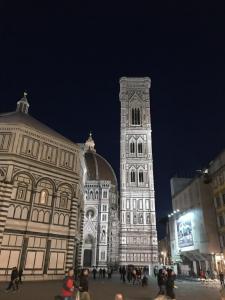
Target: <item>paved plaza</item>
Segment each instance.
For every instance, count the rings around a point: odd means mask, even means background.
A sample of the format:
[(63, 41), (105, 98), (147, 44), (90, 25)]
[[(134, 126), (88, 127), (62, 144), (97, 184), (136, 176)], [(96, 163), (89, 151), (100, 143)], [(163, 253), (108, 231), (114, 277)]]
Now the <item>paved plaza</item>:
[[(117, 292), (121, 292), (125, 295), (125, 300), (153, 300), (158, 290), (156, 280), (152, 278), (150, 279), (150, 283), (148, 287), (144, 288), (127, 284), (124, 284), (120, 281), (118, 276), (114, 276), (113, 280), (104, 279), (106, 280), (97, 280), (95, 281), (91, 279), (89, 283), (92, 300), (114, 300), (114, 297)], [(9, 294), (5, 293), (4, 288), (6, 287), (6, 283), (0, 282), (0, 300), (54, 300), (54, 296), (59, 293), (62, 283), (59, 281), (45, 281), (43, 282), (24, 282), (22, 286), (18, 292)], [(179, 300), (188, 300), (192, 299), (197, 300), (220, 300), (218, 287), (208, 287), (198, 282), (182, 281), (176, 281), (176, 299)]]

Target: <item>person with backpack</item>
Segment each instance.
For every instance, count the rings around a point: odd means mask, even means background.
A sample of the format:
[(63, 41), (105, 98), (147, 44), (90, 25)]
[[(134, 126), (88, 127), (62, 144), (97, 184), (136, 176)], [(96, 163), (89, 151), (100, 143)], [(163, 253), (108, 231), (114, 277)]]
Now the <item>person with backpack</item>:
[(73, 300), (73, 295), (75, 290), (74, 279), (74, 272), (73, 268), (70, 268), (67, 273), (67, 274), (63, 280), (63, 286), (61, 292), (61, 296), (63, 300)]

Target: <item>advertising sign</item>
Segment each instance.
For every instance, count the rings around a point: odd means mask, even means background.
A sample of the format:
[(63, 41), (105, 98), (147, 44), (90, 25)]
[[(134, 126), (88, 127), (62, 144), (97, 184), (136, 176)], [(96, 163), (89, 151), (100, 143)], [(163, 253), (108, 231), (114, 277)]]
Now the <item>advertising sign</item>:
[(178, 247), (181, 248), (192, 246), (193, 246), (193, 235), (192, 228), (193, 230), (191, 216), (186, 215), (181, 217), (177, 220), (177, 227), (178, 243)]

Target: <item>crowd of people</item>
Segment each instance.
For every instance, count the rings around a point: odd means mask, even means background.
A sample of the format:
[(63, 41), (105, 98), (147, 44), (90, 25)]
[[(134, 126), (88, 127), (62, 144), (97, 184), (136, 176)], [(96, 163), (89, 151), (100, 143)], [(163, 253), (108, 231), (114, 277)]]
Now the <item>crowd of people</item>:
[(146, 268), (136, 268), (132, 266), (128, 266), (127, 268), (124, 266), (119, 268), (120, 278), (125, 284), (126, 280), (128, 283), (132, 283), (134, 285), (138, 285), (147, 286), (148, 284), (148, 279), (147, 275), (148, 271)]
[(176, 275), (172, 269), (169, 269), (164, 268), (160, 269), (154, 269), (154, 273), (157, 278), (157, 280), (159, 288), (159, 295), (165, 295), (171, 299), (175, 299), (175, 295), (174, 290), (175, 284), (174, 284), (176, 277)]

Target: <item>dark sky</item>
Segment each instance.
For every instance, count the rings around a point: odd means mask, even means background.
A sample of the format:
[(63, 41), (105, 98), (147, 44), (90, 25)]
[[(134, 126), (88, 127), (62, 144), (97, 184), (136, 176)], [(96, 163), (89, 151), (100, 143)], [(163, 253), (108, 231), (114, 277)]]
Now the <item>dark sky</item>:
[(41, 7), (40, 1), (0, 1), (0, 112), (13, 111), (25, 88), (29, 92), (30, 113), (35, 117), (61, 133), (76, 142), (84, 142), (91, 130), (96, 143), (97, 151), (109, 161), (119, 177), (119, 151), (120, 123), (119, 80), (120, 76), (150, 76), (152, 80), (151, 97), (151, 110), (153, 134), (153, 147), (156, 199), (158, 219), (170, 211), (171, 207), (169, 179), (174, 175), (187, 176), (193, 175), (193, 171), (205, 165), (225, 147), (225, 8), (224, 1), (135, 1), (135, 5), (130, 1), (120, 1), (117, 6), (115, 1), (104, 1), (104, 5), (97, 1), (72, 1), (49, 1)]

